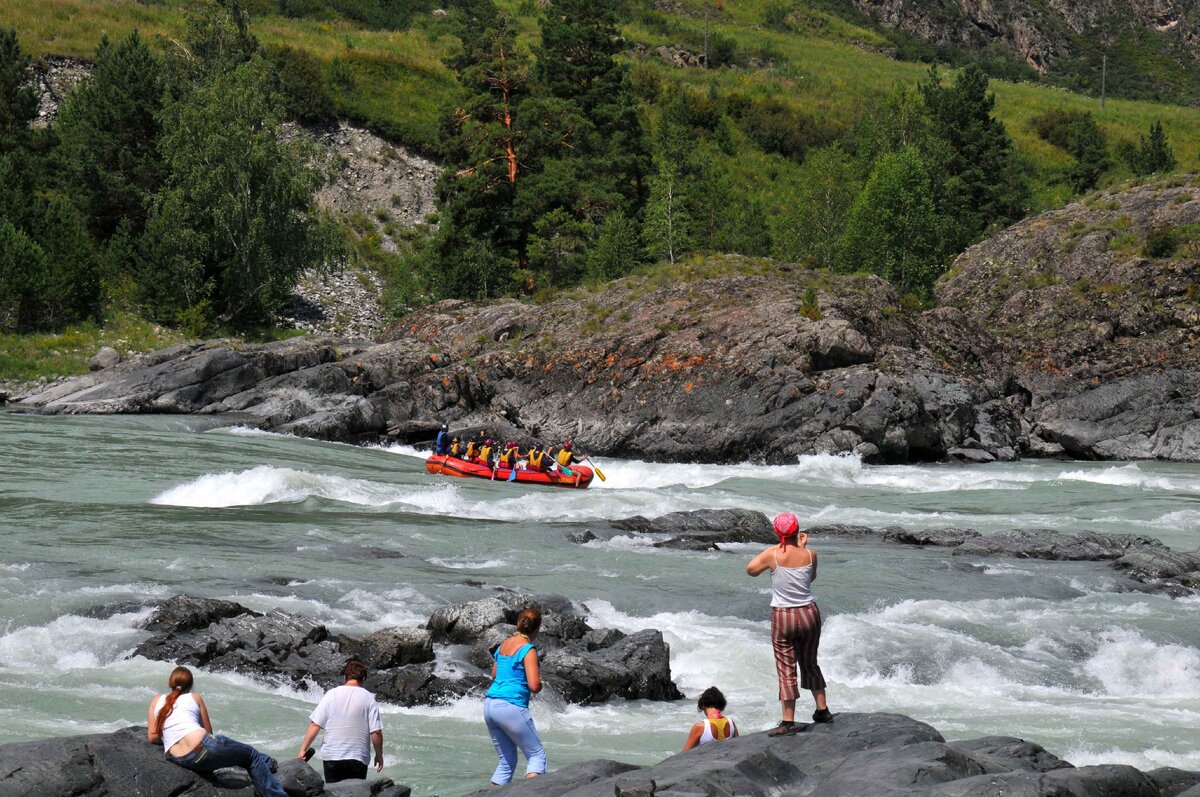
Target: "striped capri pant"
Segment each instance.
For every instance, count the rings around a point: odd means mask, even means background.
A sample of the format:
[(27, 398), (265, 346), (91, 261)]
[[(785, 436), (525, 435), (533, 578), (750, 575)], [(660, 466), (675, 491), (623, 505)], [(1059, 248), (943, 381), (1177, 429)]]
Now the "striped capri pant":
[(771, 635), (779, 686), (779, 700), (795, 700), (798, 696), (796, 669), (800, 672), (800, 687), (806, 690), (825, 690), (826, 683), (817, 661), (821, 627), (821, 615), (816, 602), (807, 605), (795, 607), (772, 607)]

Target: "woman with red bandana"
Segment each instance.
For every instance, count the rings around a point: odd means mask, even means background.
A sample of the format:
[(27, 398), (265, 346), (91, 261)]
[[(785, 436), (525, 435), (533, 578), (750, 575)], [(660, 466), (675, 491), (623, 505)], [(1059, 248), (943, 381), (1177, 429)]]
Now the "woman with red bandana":
[(800, 672), (800, 688), (811, 691), (815, 702), (814, 723), (832, 722), (833, 716), (827, 707), (825, 692), (826, 683), (817, 661), (821, 627), (821, 615), (810, 587), (817, 574), (817, 554), (807, 548), (807, 535), (799, 530), (797, 517), (790, 513), (782, 513), (775, 518), (773, 526), (780, 542), (754, 557), (747, 566), (747, 573), (753, 577), (770, 570), (772, 575), (772, 617), (771, 634), (779, 686), (779, 697), (782, 709), (782, 722), (768, 734), (776, 736), (794, 733), (801, 728), (795, 724), (795, 705), (798, 694), (796, 669)]

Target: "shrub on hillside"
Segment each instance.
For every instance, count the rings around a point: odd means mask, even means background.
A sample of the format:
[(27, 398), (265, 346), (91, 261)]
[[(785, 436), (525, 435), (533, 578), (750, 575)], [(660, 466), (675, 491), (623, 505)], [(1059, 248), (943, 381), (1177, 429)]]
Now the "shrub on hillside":
[(320, 62), (307, 51), (286, 45), (269, 47), (268, 56), (279, 76), (280, 90), (284, 98), (287, 115), (297, 121), (306, 122), (322, 121), (334, 118), (337, 114), (334, 101), (326, 86)]
[(779, 99), (767, 99), (753, 102), (742, 114), (740, 121), (742, 129), (764, 151), (779, 154), (802, 161), (806, 152), (811, 147), (823, 146), (832, 142), (837, 133), (814, 117), (795, 111)]

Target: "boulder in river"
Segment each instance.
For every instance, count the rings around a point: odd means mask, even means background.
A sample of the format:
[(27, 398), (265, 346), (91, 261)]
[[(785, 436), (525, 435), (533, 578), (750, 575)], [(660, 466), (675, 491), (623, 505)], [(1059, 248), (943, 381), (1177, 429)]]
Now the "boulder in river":
[(657, 543), (661, 547), (672, 547), (698, 550), (715, 550), (720, 543), (751, 543), (770, 544), (776, 542), (771, 520), (762, 512), (740, 509), (705, 509), (701, 510), (671, 512), (651, 520), (641, 516), (611, 521), (609, 525), (618, 530), (637, 533), (663, 535), (667, 538)]
[[(235, 671), (265, 678), (284, 677), (299, 685), (311, 681), (326, 689), (342, 683), (341, 670), (348, 657), (360, 657), (370, 668), (366, 685), (381, 700), (406, 706), (440, 704), (487, 687), (491, 650), (513, 631), (518, 614), (527, 606), (538, 606), (544, 615), (539, 641), (544, 682), (570, 703), (594, 703), (614, 698), (672, 700), (683, 697), (671, 678), (669, 648), (659, 631), (648, 629), (629, 634), (613, 629), (592, 629), (585, 621), (582, 608), (560, 596), (529, 596), (499, 589), (487, 598), (437, 609), (423, 628), (386, 628), (360, 638), (331, 634), (325, 626), (296, 614), (275, 610), (260, 614), (231, 601), (179, 596), (166, 600), (142, 625), (153, 633), (136, 647), (134, 655), (211, 669)], [(444, 663), (435, 674), (435, 646), (469, 645), (470, 661)]]

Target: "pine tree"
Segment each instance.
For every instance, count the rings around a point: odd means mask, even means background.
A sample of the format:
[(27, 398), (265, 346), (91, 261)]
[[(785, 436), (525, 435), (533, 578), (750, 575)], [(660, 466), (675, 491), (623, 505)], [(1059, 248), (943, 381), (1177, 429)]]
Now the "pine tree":
[(1140, 137), (1140, 146), (1135, 147), (1127, 143), (1121, 153), (1135, 175), (1142, 177), (1157, 173), (1168, 172), (1176, 167), (1177, 161), (1167, 139), (1165, 132), (1160, 122), (1156, 120), (1151, 126), (1148, 137), (1144, 136)]
[(516, 46), (516, 35), (489, 0), (475, 0), (456, 17), (464, 53), (451, 60), (467, 97), (445, 120), (447, 168), (438, 184), (441, 219), (427, 278), (435, 295), (482, 297), (501, 293), (507, 286), (502, 275), (524, 260), (534, 218), (517, 219), (513, 205), (532, 172), (540, 166), (536, 153), (526, 154), (526, 131), (523, 126), (522, 105), (529, 97), (529, 69), (527, 59)]
[(4, 218), (0, 218), (0, 331), (9, 332), (31, 330), (37, 328), (44, 316), (43, 302), (46, 295), (46, 271), (44, 254), (39, 246), (26, 234)]
[(958, 219), (957, 229), (952, 233), (952, 248), (960, 249), (976, 239), (985, 229), (1010, 223), (1023, 215), (1028, 192), (1022, 181), (1015, 178), (1010, 141), (1002, 123), (993, 116), (995, 98), (988, 90), (988, 77), (978, 66), (972, 65), (962, 70), (953, 86), (942, 86), (936, 67), (931, 68), (929, 78), (919, 89), (932, 120), (933, 130), (948, 146), (944, 157), (938, 158), (928, 151), (924, 152), (929, 165), (940, 171), (939, 210), (948, 217)]
[(579, 141), (576, 156), (586, 161), (588, 180), (604, 184), (592, 194), (607, 194), (628, 213), (636, 213), (644, 200), (644, 181), (651, 167), (649, 152), (627, 67), (615, 59), (624, 46), (617, 27), (620, 4), (615, 0), (552, 0), (541, 22), (541, 43), (537, 50), (536, 79), (550, 96), (573, 103), (590, 125), (592, 135)]
[(25, 147), (30, 139), (30, 123), (36, 118), (38, 103), (37, 97), (28, 79), (30, 59), (21, 49), (15, 30), (0, 28), (0, 155)]
[(587, 274), (590, 278), (600, 280), (616, 279), (628, 273), (642, 261), (642, 252), (639, 243), (636, 223), (618, 210), (614, 210), (603, 221), (598, 229), (596, 239), (588, 252), (587, 267)]
[(1107, 138), (1090, 113), (1079, 115), (1068, 127), (1066, 149), (1075, 159), (1064, 174), (1076, 193), (1083, 193), (1094, 188), (1103, 174), (1111, 164), (1107, 149)]
[(103, 38), (96, 54), (96, 67), (91, 76), (81, 83), (65, 102), (54, 127), (60, 139), (57, 157), (66, 191), (87, 218), (89, 227), (99, 240), (108, 240), (122, 220), (127, 220), (133, 233), (139, 235), (145, 224), (152, 196), (161, 187), (165, 172), (156, 144), (160, 132), (159, 117), (162, 110), (163, 92), (162, 66), (135, 30), (114, 48)]

